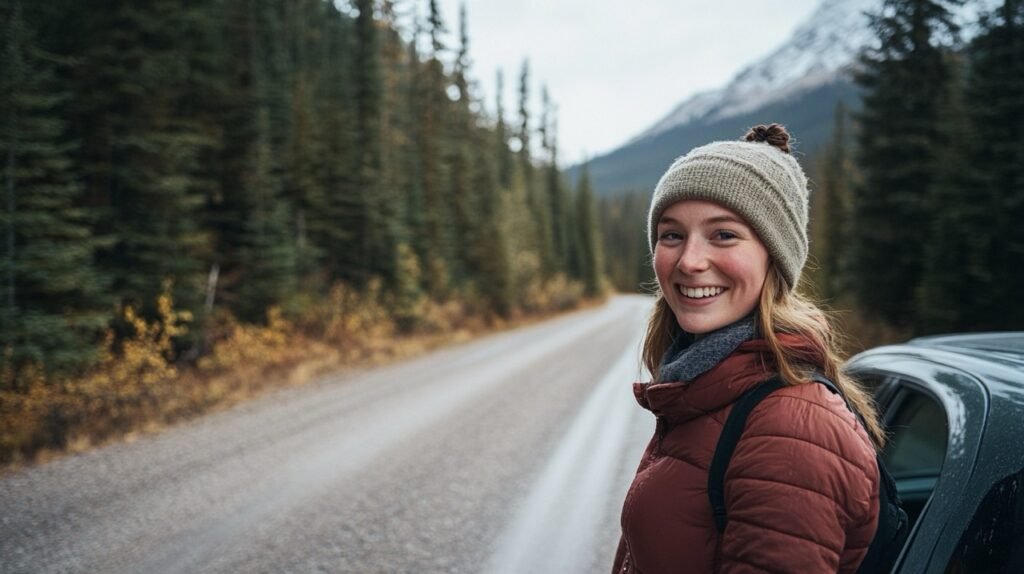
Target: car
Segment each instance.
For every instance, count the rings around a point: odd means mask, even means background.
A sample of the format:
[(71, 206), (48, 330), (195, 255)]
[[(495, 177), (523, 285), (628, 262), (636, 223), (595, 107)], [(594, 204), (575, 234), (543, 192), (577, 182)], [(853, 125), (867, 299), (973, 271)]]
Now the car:
[(848, 372), (871, 389), (890, 437), (881, 455), (896, 483), (911, 525), (909, 537), (893, 571), (900, 574), (937, 573), (1024, 574), (1024, 346), (1024, 332), (947, 335), (916, 338), (906, 343), (882, 346), (857, 354), (846, 363)]

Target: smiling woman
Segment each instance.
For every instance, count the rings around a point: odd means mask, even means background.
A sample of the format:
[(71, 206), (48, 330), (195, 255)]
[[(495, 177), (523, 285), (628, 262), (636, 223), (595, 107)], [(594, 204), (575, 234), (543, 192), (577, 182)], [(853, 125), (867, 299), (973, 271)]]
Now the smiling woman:
[[(639, 404), (657, 415), (657, 426), (624, 503), (621, 519), (622, 535), (613, 571), (622, 573), (775, 571), (780, 572), (856, 572), (873, 545), (879, 514), (879, 476), (875, 446), (882, 444), (882, 433), (865, 391), (840, 371), (834, 333), (825, 315), (797, 290), (807, 255), (808, 193), (806, 176), (789, 151), (789, 135), (780, 124), (754, 127), (743, 141), (715, 142), (695, 149), (673, 163), (655, 188), (648, 219), (649, 239), (659, 291), (644, 343), (644, 361), (655, 380), (633, 386)], [(753, 407), (724, 474), (724, 510), (712, 507), (708, 473), (725, 423), (736, 404), (765, 381), (779, 377), (785, 384)], [(821, 375), (835, 382), (842, 396), (811, 382)]]

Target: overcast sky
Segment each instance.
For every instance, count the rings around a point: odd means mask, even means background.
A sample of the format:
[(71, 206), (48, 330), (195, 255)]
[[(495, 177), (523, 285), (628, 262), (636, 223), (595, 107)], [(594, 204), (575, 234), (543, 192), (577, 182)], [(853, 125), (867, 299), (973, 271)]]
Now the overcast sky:
[(447, 45), (457, 47), (459, 3), (466, 2), (473, 76), (478, 82), (488, 110), (493, 116), (496, 71), (500, 66), (505, 76), (504, 104), (507, 113), (515, 113), (519, 73), (524, 57), (530, 60), (533, 115), (540, 115), (539, 94), (543, 82), (558, 107), (560, 162), (565, 165), (612, 150), (665, 116), (674, 106), (696, 92), (725, 85), (739, 70), (780, 46), (815, 7), (819, 0), (636, 0), (611, 2), (607, 0), (438, 0), (450, 33)]

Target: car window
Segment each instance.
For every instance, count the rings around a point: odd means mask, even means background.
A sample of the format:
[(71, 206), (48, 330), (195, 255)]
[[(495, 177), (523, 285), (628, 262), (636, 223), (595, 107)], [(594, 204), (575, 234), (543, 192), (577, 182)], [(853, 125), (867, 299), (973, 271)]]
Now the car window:
[(889, 423), (890, 438), (884, 450), (883, 457), (888, 469), (895, 479), (918, 476), (936, 476), (940, 471), (945, 455), (948, 437), (945, 414), (940, 404), (929, 396), (919, 392), (907, 390), (898, 405), (894, 405), (897, 409)]
[(1009, 477), (994, 485), (985, 496), (960, 540), (946, 569), (946, 574), (1018, 574), (1024, 571), (1024, 498), (1020, 494), (1022, 476), (1018, 474)]
[(901, 382), (901, 389), (891, 403), (886, 417), (889, 439), (882, 454), (883, 461), (896, 483), (897, 489), (912, 527), (921, 515), (930, 498), (939, 477), (945, 457), (948, 435), (946, 415), (941, 405), (936, 399)]

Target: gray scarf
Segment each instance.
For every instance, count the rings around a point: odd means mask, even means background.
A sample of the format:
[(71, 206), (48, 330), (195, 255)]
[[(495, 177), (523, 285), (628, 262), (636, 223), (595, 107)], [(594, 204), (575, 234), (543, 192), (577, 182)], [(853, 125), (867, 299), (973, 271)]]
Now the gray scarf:
[(691, 381), (715, 366), (735, 350), (743, 342), (753, 339), (756, 333), (756, 315), (752, 314), (731, 324), (705, 335), (695, 341), (692, 335), (681, 332), (666, 351), (661, 364), (659, 382), (682, 382)]

